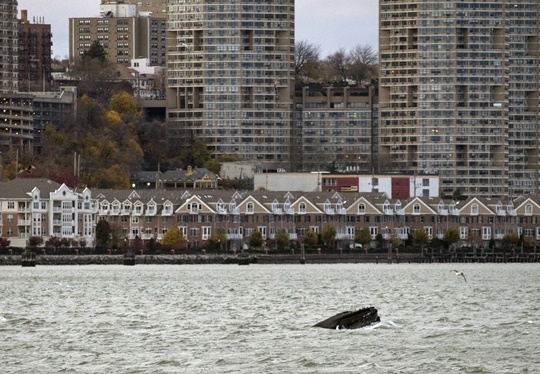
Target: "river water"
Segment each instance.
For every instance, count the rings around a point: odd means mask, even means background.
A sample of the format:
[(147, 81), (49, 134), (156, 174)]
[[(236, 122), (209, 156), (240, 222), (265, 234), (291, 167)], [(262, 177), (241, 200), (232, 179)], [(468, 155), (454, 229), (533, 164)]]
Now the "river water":
[[(3, 373), (540, 373), (540, 268), (538, 264), (412, 264), (333, 265), (204, 265), (170, 266), (163, 265), (109, 266), (39, 266), (35, 268), (0, 267), (0, 366)], [(381, 322), (370, 327), (356, 330), (328, 330), (310, 326), (338, 312), (374, 305), (379, 311)], [(457, 266), (466, 274), (467, 282), (450, 271)]]

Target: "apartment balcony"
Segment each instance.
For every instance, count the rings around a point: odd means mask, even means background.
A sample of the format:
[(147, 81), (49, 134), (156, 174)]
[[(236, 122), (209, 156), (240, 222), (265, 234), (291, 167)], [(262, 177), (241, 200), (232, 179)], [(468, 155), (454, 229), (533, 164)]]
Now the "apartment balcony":
[(279, 215), (283, 214), (283, 210), (280, 208), (273, 208), (272, 211), (273, 214)]
[(29, 220), (18, 220), (17, 225), (20, 226), (29, 226), (31, 223), (31, 221)]
[(294, 215), (295, 213), (294, 209), (292, 208), (286, 208), (288, 209), (284, 209), (285, 214), (290, 215)]
[(156, 210), (154, 209), (150, 209), (152, 210), (146, 210), (145, 215), (148, 216), (152, 216), (156, 215)]
[(339, 215), (346, 215), (347, 212), (345, 208), (336, 208), (336, 213)]
[(143, 213), (143, 211), (141, 210), (134, 210), (132, 215), (135, 216), (141, 216)]
[(390, 216), (394, 214), (392, 209), (390, 208), (386, 208), (384, 209), (383, 210), (383, 214), (386, 215), (390, 215)]
[(405, 213), (404, 209), (396, 209), (395, 214), (397, 215), (404, 216), (405, 214)]
[(333, 215), (335, 214), (335, 210), (332, 208), (326, 208), (325, 210), (325, 214), (328, 215)]
[(504, 236), (504, 234), (500, 233), (496, 233), (498, 234), (494, 234), (494, 239), (497, 240), (502, 240)]
[(507, 212), (508, 215), (511, 216), (517, 216), (517, 211), (514, 209), (508, 209)]
[(503, 209), (497, 209), (496, 214), (499, 216), (506, 216), (507, 214), (507, 212)]
[(122, 209), (121, 214), (122, 215), (131, 215), (132, 210), (130, 209)]
[(240, 213), (239, 208), (235, 208), (230, 210), (229, 209), (229, 214), (235, 215), (239, 215)]
[(447, 209), (439, 209), (438, 212), (439, 215), (444, 216), (448, 216), (449, 212)]
[(455, 216), (459, 216), (460, 215), (460, 211), (457, 209), (452, 209), (451, 211), (450, 209), (450, 214)]

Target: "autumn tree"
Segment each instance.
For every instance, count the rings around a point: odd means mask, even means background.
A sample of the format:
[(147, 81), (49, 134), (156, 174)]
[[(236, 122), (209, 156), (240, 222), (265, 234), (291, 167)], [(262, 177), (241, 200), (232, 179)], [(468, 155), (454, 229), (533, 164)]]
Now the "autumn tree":
[(44, 242), (43, 238), (39, 236), (33, 236), (28, 239), (28, 243), (29, 247), (34, 248), (35, 248), (43, 244)]
[(227, 235), (225, 229), (217, 229), (214, 234), (212, 238), (212, 240), (218, 247), (220, 251), (224, 246), (226, 249), (227, 245)]
[(263, 237), (260, 231), (258, 230), (254, 230), (250, 236), (249, 239), (249, 244), (250, 248), (261, 248), (264, 244), (265, 242)]
[(429, 236), (426, 230), (422, 228), (416, 231), (413, 235), (413, 243), (418, 246), (420, 247), (422, 254), (424, 250), (424, 248), (429, 242)]
[(518, 243), (519, 239), (519, 234), (515, 233), (517, 232), (512, 232), (504, 235), (502, 239), (502, 243), (504, 247), (509, 248), (514, 246)]
[[(135, 126), (127, 125), (119, 113), (114, 110), (109, 110), (95, 100), (87, 96), (83, 96), (79, 101), (79, 121), (77, 127), (57, 129), (51, 124), (45, 128), (43, 151), (39, 160), (41, 164), (39, 169), (54, 175), (63, 169), (69, 168), (73, 171), (74, 155), (78, 160), (77, 181), (93, 188), (129, 188), (129, 179), (130, 173), (141, 169), (143, 157), (143, 152), (138, 142)], [(124, 113), (134, 108), (123, 102), (128, 101), (124, 95), (118, 95), (118, 99), (115, 103), (115, 107)]]
[(336, 231), (335, 227), (329, 225), (325, 225), (322, 230), (321, 237), (322, 241), (324, 242), (326, 246), (331, 247), (332, 247), (336, 237)]
[(5, 249), (9, 247), (11, 243), (12, 242), (8, 239), (4, 237), (0, 237), (0, 248)]
[(369, 245), (372, 241), (372, 237), (369, 229), (367, 228), (363, 228), (361, 229), (356, 231), (355, 233), (354, 242), (356, 243), (360, 243), (366, 254), (368, 253), (369, 249)]
[(166, 233), (163, 236), (161, 240), (161, 244), (164, 246), (176, 247), (180, 247), (184, 242), (184, 239), (183, 234), (181, 230), (175, 227), (168, 229)]
[(316, 232), (310, 229), (309, 229), (305, 232), (303, 240), (305, 245), (309, 246), (313, 246), (317, 245), (318, 241), (318, 236)]
[(460, 233), (458, 228), (452, 227), (447, 230), (446, 230), (443, 237), (444, 242), (450, 247), (455, 243), (457, 243), (460, 239)]
[(277, 231), (275, 235), (276, 245), (278, 249), (284, 249), (288, 247), (290, 241), (289, 236), (287, 231), (283, 229), (277, 230)]

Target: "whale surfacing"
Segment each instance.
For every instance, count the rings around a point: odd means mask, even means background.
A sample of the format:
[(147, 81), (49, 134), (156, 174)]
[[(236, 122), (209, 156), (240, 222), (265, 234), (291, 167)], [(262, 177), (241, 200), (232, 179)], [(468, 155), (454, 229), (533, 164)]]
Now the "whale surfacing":
[(363, 308), (356, 311), (348, 311), (339, 313), (314, 325), (313, 327), (318, 327), (330, 329), (356, 329), (364, 327), (380, 321), (377, 309), (373, 307), (366, 308)]

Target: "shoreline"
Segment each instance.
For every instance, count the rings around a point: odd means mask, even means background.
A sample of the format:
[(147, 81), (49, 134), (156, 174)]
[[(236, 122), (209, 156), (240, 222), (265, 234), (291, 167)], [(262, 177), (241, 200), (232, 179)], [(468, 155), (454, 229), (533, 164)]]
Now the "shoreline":
[(438, 257), (426, 256), (422, 257), (417, 254), (406, 254), (389, 256), (377, 254), (309, 254), (303, 256), (299, 254), (256, 254), (242, 255), (182, 254), (174, 255), (152, 254), (143, 254), (130, 257), (131, 263), (125, 262), (128, 258), (122, 255), (38, 255), (33, 258), (33, 263), (24, 265), (22, 255), (0, 255), (0, 266), (39, 266), (62, 265), (132, 265), (136, 264), (179, 265), (228, 264), (246, 265), (251, 264), (322, 264), (355, 263), (390, 264), (413, 263), (540, 263), (540, 254), (512, 255), (501, 254), (470, 257), (463, 256), (449, 257)]

